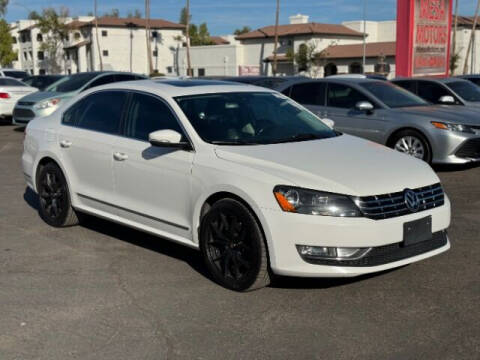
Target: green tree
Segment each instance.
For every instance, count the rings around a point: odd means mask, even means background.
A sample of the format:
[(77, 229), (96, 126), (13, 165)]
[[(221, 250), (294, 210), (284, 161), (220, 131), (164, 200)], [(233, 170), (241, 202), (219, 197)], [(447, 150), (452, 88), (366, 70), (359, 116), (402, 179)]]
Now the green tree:
[(3, 67), (10, 65), (13, 61), (17, 59), (17, 53), (13, 50), (12, 46), (13, 42), (13, 39), (10, 33), (10, 28), (8, 23), (4, 19), (0, 19), (0, 65)]
[[(181, 10), (180, 14), (179, 23), (185, 25), (187, 24), (187, 11), (186, 7), (183, 7)], [(189, 20), (191, 20), (191, 14), (189, 17)]]
[(139, 9), (135, 9), (133, 12), (131, 11), (128, 12), (127, 15), (128, 18), (142, 18), (142, 13)]
[(234, 35), (238, 35), (237, 36), (242, 34), (247, 33), (251, 31), (251, 28), (248, 26), (244, 26), (241, 28), (237, 29), (234, 31)]
[[(212, 45), (215, 43), (210, 39), (210, 35), (209, 33), (207, 24), (203, 23), (198, 26), (190, 22), (189, 28), (190, 44), (192, 46)], [(180, 15), (179, 23), (185, 25), (187, 24), (187, 12), (186, 8), (182, 8)], [(191, 19), (191, 15), (189, 19)]]
[(119, 9), (114, 8), (112, 9), (108, 12), (104, 13), (104, 16), (118, 18), (120, 17), (120, 14)]
[(42, 14), (34, 13), (30, 13), (31, 18), (37, 21), (37, 25), (41, 32), (44, 36), (44, 40), (39, 48), (47, 54), (46, 58), (48, 69), (50, 73), (58, 73), (62, 70), (61, 65), (62, 58), (60, 50), (63, 48), (63, 41), (67, 38), (69, 30), (65, 23), (65, 20), (68, 16), (69, 12), (67, 8), (62, 8), (58, 11), (53, 8), (47, 8), (42, 10)]

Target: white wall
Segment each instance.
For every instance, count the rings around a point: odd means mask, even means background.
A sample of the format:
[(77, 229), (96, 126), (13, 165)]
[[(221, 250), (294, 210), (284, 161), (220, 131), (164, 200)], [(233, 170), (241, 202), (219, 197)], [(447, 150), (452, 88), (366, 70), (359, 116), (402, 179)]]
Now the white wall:
[[(195, 46), (190, 48), (190, 54), (192, 66), (194, 72), (194, 76), (198, 76), (198, 69), (205, 69), (205, 76), (234, 76), (238, 75), (239, 58), (241, 57), (242, 50), (240, 45), (212, 45), (210, 46)], [(186, 48), (180, 48), (178, 51), (179, 66), (178, 73), (181, 76), (187, 76), (187, 59)]]

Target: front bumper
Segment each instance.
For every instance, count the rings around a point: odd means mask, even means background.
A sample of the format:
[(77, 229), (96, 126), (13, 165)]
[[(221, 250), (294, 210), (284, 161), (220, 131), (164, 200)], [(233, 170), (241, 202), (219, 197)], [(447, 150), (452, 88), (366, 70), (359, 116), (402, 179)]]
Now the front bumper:
[(26, 125), (31, 121), (36, 118), (47, 116), (54, 112), (57, 107), (53, 107), (45, 109), (38, 110), (34, 108), (34, 102), (29, 105), (24, 105), (17, 103), (13, 110), (12, 118), (14, 124), (21, 125)]
[(480, 161), (480, 134), (473, 134), (463, 133), (434, 129), (435, 134), (431, 134), (431, 143), (433, 151), (433, 157), (432, 162), (439, 164), (463, 164)]
[[(351, 277), (385, 270), (401, 266), (427, 258), (448, 250), (450, 246), (446, 233), (443, 239), (435, 240), (435, 245), (429, 248), (427, 242), (418, 244), (424, 249), (419, 249), (412, 245), (405, 256), (393, 255), (392, 248), (399, 248), (403, 240), (403, 229), (404, 223), (420, 219), (428, 216), (432, 216), (432, 232), (443, 234), (450, 224), (450, 202), (445, 195), (445, 204), (437, 208), (403, 216), (382, 220), (374, 220), (363, 218), (337, 218), (286, 213), (279, 210), (263, 209), (263, 213), (268, 225), (266, 234), (269, 245), (270, 264), (273, 272), (280, 275), (308, 277)], [(367, 263), (362, 263), (360, 259), (357, 264), (346, 264), (338, 263), (322, 264), (309, 262), (302, 258), (297, 250), (296, 245), (305, 245), (321, 247), (349, 247), (360, 248), (371, 247), (373, 255), (380, 256)]]

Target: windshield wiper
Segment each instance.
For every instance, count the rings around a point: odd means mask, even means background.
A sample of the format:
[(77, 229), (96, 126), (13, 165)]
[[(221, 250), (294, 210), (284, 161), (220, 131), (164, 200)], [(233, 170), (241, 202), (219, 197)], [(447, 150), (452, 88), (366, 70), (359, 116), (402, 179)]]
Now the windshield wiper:
[(212, 144), (217, 145), (256, 145), (260, 143), (255, 142), (251, 142), (239, 140), (233, 140), (231, 141), (211, 141)]
[(302, 134), (299, 134), (292, 136), (288, 138), (276, 140), (271, 142), (272, 143), (281, 143), (296, 142), (314, 140), (320, 139), (324, 138), (320, 136), (312, 133), (306, 133)]

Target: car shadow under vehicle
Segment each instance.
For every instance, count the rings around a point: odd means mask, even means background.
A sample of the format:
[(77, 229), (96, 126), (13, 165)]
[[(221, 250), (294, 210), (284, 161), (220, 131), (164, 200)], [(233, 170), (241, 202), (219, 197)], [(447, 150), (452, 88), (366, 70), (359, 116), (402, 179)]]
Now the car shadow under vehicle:
[(480, 162), (471, 162), (473, 163), (461, 164), (435, 164), (431, 167), (437, 172), (458, 172), (480, 167)]
[[(193, 269), (211, 281), (215, 282), (207, 269), (201, 256), (200, 252), (177, 243), (120, 224), (82, 213), (80, 213), (80, 225), (90, 230), (151, 251), (185, 262)], [(270, 288), (287, 289), (324, 289), (342, 286), (354, 283), (375, 277), (393, 270), (388, 270), (384, 272), (372, 274), (351, 278), (304, 278), (273, 275), (271, 280)], [(26, 203), (33, 209), (38, 211), (39, 201), (38, 196), (34, 191), (27, 187), (23, 197)]]

